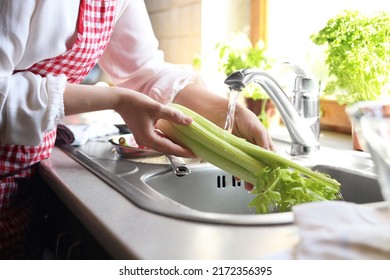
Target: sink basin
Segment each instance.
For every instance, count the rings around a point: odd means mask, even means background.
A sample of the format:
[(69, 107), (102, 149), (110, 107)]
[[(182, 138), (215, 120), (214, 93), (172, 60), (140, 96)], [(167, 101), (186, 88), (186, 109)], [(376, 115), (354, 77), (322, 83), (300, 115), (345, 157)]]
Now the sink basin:
[[(92, 142), (82, 148), (64, 147), (65, 152), (81, 163), (136, 205), (148, 211), (167, 216), (191, 221), (223, 224), (246, 225), (269, 225), (286, 224), (294, 222), (292, 212), (265, 214), (255, 214), (254, 209), (248, 208), (248, 204), (255, 196), (244, 189), (244, 183), (236, 180), (228, 173), (208, 163), (198, 163), (188, 164), (192, 174), (181, 177), (174, 176), (170, 164), (151, 164), (124, 159), (112, 153), (110, 145), (106, 143)], [(292, 159), (303, 165), (327, 174), (341, 183), (341, 191), (345, 201), (372, 206), (382, 205), (384, 200), (382, 196), (377, 178), (374, 172), (374, 165), (368, 154), (363, 152), (340, 151), (333, 149), (323, 149), (315, 154), (308, 156), (299, 156)], [(102, 154), (101, 158), (95, 155)]]
[(253, 209), (248, 209), (247, 204), (253, 199), (254, 195), (245, 190), (243, 182), (235, 180), (233, 176), (214, 166), (206, 164), (191, 167), (191, 174), (183, 177), (174, 176), (170, 171), (162, 174), (152, 174), (147, 176), (143, 179), (146, 184), (162, 194), (190, 208), (201, 211), (218, 213), (235, 214), (249, 214), (253, 213)]
[[(192, 166), (190, 175), (183, 177), (176, 177), (170, 172), (149, 175), (143, 178), (145, 183), (160, 193), (185, 206), (199, 211), (229, 214), (255, 214), (254, 209), (247, 207), (248, 203), (256, 196), (245, 190), (243, 182), (238, 181), (231, 175), (211, 165), (203, 165), (201, 166)], [(344, 200), (360, 204), (379, 202), (384, 200), (381, 194), (380, 187), (378, 181), (375, 177), (368, 177), (355, 171), (324, 165), (318, 165), (311, 168), (327, 174), (341, 183), (341, 190)], [(266, 215), (277, 215), (278, 213)]]
[(341, 192), (345, 201), (352, 202), (359, 204), (375, 203), (376, 202), (384, 201), (381, 191), (380, 187), (379, 182), (375, 177), (363, 175), (363, 174), (356, 171), (328, 166), (323, 166), (314, 166), (313, 169), (318, 170), (329, 175), (337, 180), (341, 185)]

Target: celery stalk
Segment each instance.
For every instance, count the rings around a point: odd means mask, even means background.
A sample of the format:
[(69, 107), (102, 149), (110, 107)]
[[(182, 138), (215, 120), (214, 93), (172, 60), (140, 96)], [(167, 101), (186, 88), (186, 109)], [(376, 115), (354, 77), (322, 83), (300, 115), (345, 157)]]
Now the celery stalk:
[[(251, 172), (256, 173), (260, 169), (264, 168), (266, 166), (245, 152), (225, 141), (223, 138), (217, 137), (214, 134), (203, 127), (196, 121), (191, 124), (191, 129), (185, 126), (176, 126), (177, 130), (178, 130), (191, 139), (195, 139), (199, 142), (199, 138), (210, 150), (219, 151), (214, 154), (218, 154), (230, 161), (239, 163), (239, 165)], [(239, 161), (236, 160), (239, 159)]]
[(324, 175), (319, 172), (314, 171), (295, 162), (281, 156), (273, 152), (253, 144), (249, 142), (242, 138), (238, 137), (219, 127), (202, 116), (195, 112), (183, 106), (176, 104), (170, 104), (174, 107), (180, 110), (184, 113), (190, 116), (194, 119), (196, 123), (200, 123), (207, 130), (214, 134), (214, 136), (218, 135), (227, 142), (239, 149), (246, 152), (260, 161), (264, 162), (264, 164), (275, 168), (279, 166), (282, 167), (287, 167), (295, 169), (321, 183), (326, 183), (332, 185), (336, 187), (341, 185), (338, 182)]
[(193, 122), (187, 126), (183, 126), (161, 120), (158, 125), (161, 131), (170, 139), (192, 150), (196, 155), (239, 178), (254, 185), (253, 193), (257, 195), (249, 205), (255, 207), (258, 213), (263, 213), (276, 208), (280, 211), (289, 211), (293, 205), (305, 202), (338, 199), (340, 198), (339, 192), (340, 184), (335, 180), (321, 173), (302, 166), (275, 153), (262, 148), (232, 134), (226, 131), (189, 109), (177, 104), (170, 104), (193, 118)]
[(206, 159), (210, 163), (222, 169), (229, 173), (237, 176), (241, 179), (252, 184), (257, 184), (257, 178), (254, 173), (242, 167), (235, 162), (228, 159), (227, 158), (216, 153), (206, 145), (196, 141), (192, 138), (187, 136), (183, 133), (176, 127), (170, 123), (166, 121), (159, 121), (159, 129), (163, 131), (167, 135), (169, 135), (169, 138), (175, 142), (180, 144), (186, 147), (192, 151), (201, 158)]

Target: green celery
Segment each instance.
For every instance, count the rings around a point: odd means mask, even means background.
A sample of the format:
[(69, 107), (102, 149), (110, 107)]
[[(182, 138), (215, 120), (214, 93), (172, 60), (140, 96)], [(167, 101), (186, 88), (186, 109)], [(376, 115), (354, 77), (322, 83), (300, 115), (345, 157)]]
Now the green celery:
[(306, 202), (337, 199), (341, 198), (339, 194), (340, 183), (326, 175), (302, 166), (275, 153), (257, 146), (222, 129), (190, 109), (177, 104), (172, 104), (173, 107), (192, 117), (193, 121), (189, 126), (183, 126), (164, 121), (159, 121), (159, 127), (168, 138), (192, 150), (196, 155), (239, 178), (254, 185), (252, 193), (257, 195), (248, 206), (255, 207), (258, 213), (266, 213), (276, 208), (280, 211), (289, 211), (293, 205)]
[(169, 135), (169, 138), (175, 142), (187, 147), (191, 150), (198, 156), (206, 160), (210, 163), (228, 172), (237, 176), (243, 180), (252, 184), (257, 184), (257, 179), (256, 175), (252, 172), (242, 167), (235, 162), (237, 161), (232, 161), (227, 158), (219, 154), (214, 151), (208, 146), (209, 142), (200, 142), (196, 141), (194, 137), (189, 137), (182, 132), (177, 127), (170, 123), (166, 121), (159, 122), (159, 127), (165, 134)]

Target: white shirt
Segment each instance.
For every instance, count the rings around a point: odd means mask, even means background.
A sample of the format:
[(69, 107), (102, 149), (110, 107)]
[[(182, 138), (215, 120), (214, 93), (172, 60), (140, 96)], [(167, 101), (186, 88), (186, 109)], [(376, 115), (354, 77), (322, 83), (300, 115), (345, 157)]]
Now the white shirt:
[[(77, 20), (80, 0), (0, 0), (0, 143), (5, 144), (37, 145), (41, 140), (43, 132), (52, 130), (64, 116), (63, 94), (66, 82), (65, 75), (56, 77), (49, 75), (44, 78), (28, 72), (13, 74), (15, 70), (23, 70), (44, 59), (54, 57), (64, 52), (71, 47), (75, 39)], [(115, 85), (130, 88), (144, 93), (161, 102), (166, 103), (174, 98), (174, 86), (180, 84), (179, 89), (189, 83), (192, 74), (178, 67), (164, 62), (163, 53), (158, 50), (158, 42), (154, 35), (143, 0), (118, 0), (116, 15), (116, 23), (109, 44), (99, 62), (100, 67), (109, 75)]]

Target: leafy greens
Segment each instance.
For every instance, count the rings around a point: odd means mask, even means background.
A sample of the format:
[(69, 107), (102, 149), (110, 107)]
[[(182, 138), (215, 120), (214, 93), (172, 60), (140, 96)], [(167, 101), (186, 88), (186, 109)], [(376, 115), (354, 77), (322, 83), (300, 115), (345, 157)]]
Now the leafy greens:
[(365, 15), (357, 11), (345, 11), (329, 20), (324, 28), (310, 37), (313, 42), (318, 45), (325, 45), (327, 58), (325, 62), (329, 69), (329, 73), (332, 78), (326, 85), (323, 93), (334, 95), (340, 104), (350, 105), (359, 101), (374, 100), (381, 98), (383, 96), (389, 96), (390, 88), (390, 15), (384, 11), (371, 16)]

